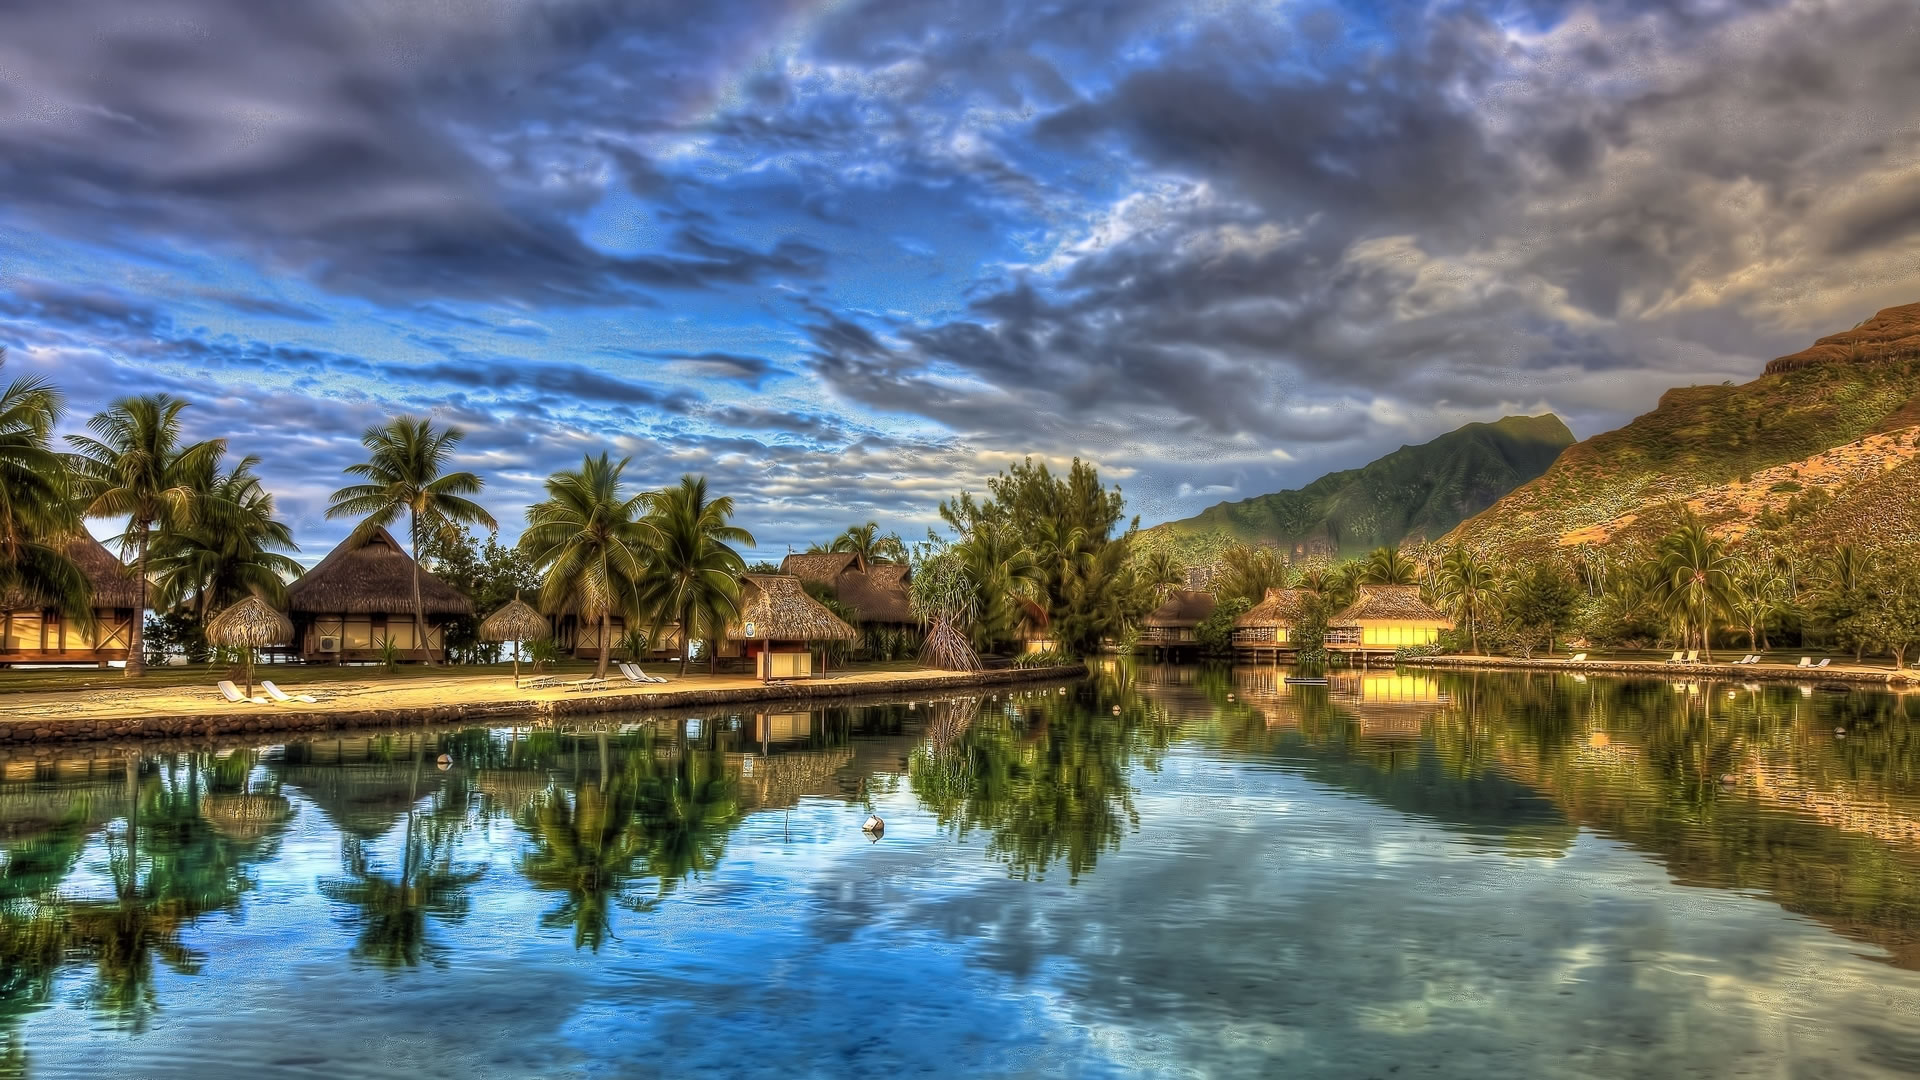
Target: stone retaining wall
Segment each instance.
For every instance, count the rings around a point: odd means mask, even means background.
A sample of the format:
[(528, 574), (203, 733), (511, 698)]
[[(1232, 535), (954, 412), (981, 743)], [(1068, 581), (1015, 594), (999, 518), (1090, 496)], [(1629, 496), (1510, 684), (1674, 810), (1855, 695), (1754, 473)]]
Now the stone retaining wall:
[(1397, 662), (1403, 666), (1462, 670), (1525, 671), (1555, 671), (1584, 673), (1634, 675), (1662, 680), (1695, 679), (1706, 676), (1728, 681), (1856, 684), (1898, 690), (1914, 689), (1920, 682), (1920, 669), (1873, 671), (1835, 669), (1808, 669), (1775, 665), (1739, 665), (1728, 663), (1673, 665), (1651, 662), (1591, 660), (1574, 663), (1565, 659), (1462, 656), (1406, 658)]
[(960, 675), (928, 676), (907, 675), (886, 681), (838, 682), (797, 682), (785, 685), (670, 691), (646, 694), (584, 693), (564, 699), (534, 702), (517, 700), (452, 703), (436, 706), (324, 711), (287, 706), (268, 712), (217, 712), (193, 715), (98, 717), (56, 717), (0, 722), (0, 747), (7, 744), (164, 738), (229, 734), (378, 728), (397, 729), (433, 725), (465, 725), (512, 721), (541, 722), (561, 717), (617, 713), (649, 713), (699, 707), (767, 702), (797, 703), (945, 691), (1026, 682), (1075, 680), (1086, 677), (1086, 668), (1075, 666), (1062, 668), (1000, 669)]

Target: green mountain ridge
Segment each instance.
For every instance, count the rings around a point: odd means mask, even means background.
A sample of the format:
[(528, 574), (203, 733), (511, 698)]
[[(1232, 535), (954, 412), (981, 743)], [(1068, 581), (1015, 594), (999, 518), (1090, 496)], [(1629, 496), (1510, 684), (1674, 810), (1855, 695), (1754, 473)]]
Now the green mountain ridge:
[(1405, 446), (1359, 468), (1330, 473), (1304, 487), (1215, 505), (1194, 516), (1154, 526), (1143, 534), (1146, 547), (1164, 546), (1198, 560), (1233, 542), (1282, 547), (1295, 557), (1356, 555), (1379, 546), (1439, 537), (1513, 490), (1543, 474), (1575, 437), (1556, 414), (1535, 416), (1510, 416), (1493, 423), (1471, 423), (1418, 446)]

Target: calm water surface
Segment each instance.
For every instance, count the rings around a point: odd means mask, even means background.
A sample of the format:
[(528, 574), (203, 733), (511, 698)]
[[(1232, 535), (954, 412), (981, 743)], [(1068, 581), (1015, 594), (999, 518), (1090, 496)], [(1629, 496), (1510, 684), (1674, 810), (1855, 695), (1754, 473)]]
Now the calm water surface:
[[(868, 1076), (1869, 1077), (1920, 1071), (1920, 728), (1900, 699), (1878, 693), (1527, 675), (1339, 674), (1331, 687), (1286, 687), (1275, 670), (1118, 666), (1070, 689), (797, 712), (615, 718), (597, 729), (472, 729), (262, 745), (213, 743), (4, 763), (0, 813), (0, 1076)], [(877, 844), (859, 832), (869, 811), (887, 821)]]

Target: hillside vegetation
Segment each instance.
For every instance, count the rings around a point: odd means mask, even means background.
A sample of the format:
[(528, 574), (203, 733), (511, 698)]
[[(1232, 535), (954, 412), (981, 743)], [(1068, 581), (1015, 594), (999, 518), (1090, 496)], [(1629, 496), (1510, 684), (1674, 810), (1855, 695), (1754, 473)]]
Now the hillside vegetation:
[(1461, 525), (1448, 538), (1482, 549), (1512, 554), (1534, 553), (1584, 543), (1603, 545), (1634, 536), (1668, 519), (1683, 503), (1720, 534), (1737, 539), (1767, 514), (1776, 542), (1801, 543), (1820, 532), (1847, 531), (1833, 516), (1845, 505), (1878, 522), (1895, 477), (1906, 479), (1920, 408), (1920, 303), (1885, 310), (1848, 332), (1823, 338), (1814, 347), (1770, 363), (1762, 376), (1745, 384), (1675, 388), (1662, 396), (1656, 408), (1620, 428), (1573, 445), (1543, 474)]
[(1199, 561), (1233, 542), (1281, 547), (1297, 558), (1313, 555), (1348, 556), (1408, 541), (1436, 538), (1525, 482), (1541, 475), (1574, 437), (1557, 415), (1534, 417), (1508, 417), (1494, 423), (1472, 423), (1419, 446), (1405, 446), (1362, 467), (1329, 474), (1302, 488), (1216, 504), (1196, 516), (1155, 526), (1144, 535), (1145, 548), (1167, 548), (1190, 561)]

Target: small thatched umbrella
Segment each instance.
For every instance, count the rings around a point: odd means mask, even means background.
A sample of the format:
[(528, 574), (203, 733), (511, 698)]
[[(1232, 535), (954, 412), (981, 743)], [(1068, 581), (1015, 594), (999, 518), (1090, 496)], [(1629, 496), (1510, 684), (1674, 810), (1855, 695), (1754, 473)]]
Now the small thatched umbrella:
[(513, 659), (515, 687), (519, 686), (518, 654), (520, 642), (545, 639), (550, 635), (550, 625), (547, 619), (531, 606), (520, 600), (517, 591), (514, 600), (487, 617), (478, 629), (481, 640), (514, 643)]
[(213, 619), (206, 628), (207, 640), (216, 645), (243, 647), (246, 651), (246, 694), (251, 697), (253, 685), (254, 648), (289, 642), (294, 632), (290, 620), (258, 596), (250, 596), (228, 607)]

